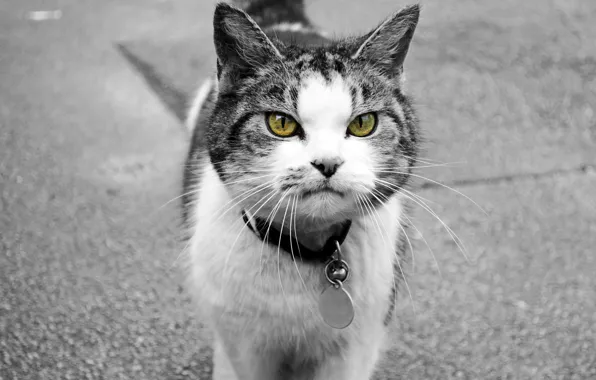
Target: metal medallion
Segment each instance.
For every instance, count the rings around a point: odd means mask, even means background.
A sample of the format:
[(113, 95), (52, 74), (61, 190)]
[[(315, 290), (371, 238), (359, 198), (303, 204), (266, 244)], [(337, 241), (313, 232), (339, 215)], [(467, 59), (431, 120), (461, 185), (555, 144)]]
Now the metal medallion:
[(331, 327), (338, 329), (343, 329), (349, 326), (352, 322), (354, 318), (354, 308), (352, 299), (350, 295), (343, 287), (342, 282), (337, 282), (339, 283), (329, 286), (321, 295), (319, 301), (319, 310), (325, 322)]

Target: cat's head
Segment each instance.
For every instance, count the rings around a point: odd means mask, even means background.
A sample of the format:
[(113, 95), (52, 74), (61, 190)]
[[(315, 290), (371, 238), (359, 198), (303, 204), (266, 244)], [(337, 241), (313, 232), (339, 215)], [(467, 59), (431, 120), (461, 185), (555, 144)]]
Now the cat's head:
[(377, 28), (362, 37), (333, 42), (317, 47), (293, 46), (267, 36), (245, 12), (225, 4), (218, 4), (214, 19), (214, 36), (217, 58), (218, 95), (206, 134), (210, 159), (232, 197), (236, 197), (245, 209), (266, 216), (278, 205), (282, 212), (290, 206), (296, 216), (325, 220), (353, 213), (361, 207), (373, 207), (385, 201), (406, 184), (417, 150), (417, 124), (410, 102), (403, 92), (403, 65), (419, 16), (419, 6), (408, 6), (390, 17)]

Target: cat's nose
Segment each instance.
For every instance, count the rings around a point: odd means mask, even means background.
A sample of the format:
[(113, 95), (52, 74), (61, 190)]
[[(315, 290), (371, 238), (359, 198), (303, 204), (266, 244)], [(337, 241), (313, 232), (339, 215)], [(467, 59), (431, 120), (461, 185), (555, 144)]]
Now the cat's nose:
[(310, 162), (311, 164), (328, 179), (335, 174), (338, 168), (342, 165), (344, 161), (339, 157), (335, 157), (331, 158), (316, 159)]

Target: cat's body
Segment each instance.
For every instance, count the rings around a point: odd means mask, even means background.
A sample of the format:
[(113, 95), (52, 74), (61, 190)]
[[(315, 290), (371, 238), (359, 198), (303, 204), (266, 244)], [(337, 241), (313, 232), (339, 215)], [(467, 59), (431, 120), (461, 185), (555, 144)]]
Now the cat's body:
[[(214, 379), (272, 380), (277, 379), (369, 379), (383, 348), (396, 290), (402, 274), (399, 266), (404, 255), (404, 206), (408, 196), (399, 191), (406, 185), (417, 147), (417, 126), (410, 103), (400, 90), (401, 66), (418, 18), (417, 6), (400, 12), (365, 37), (335, 44), (314, 30), (302, 13), (301, 2), (251, 1), (245, 9), (263, 28), (263, 32), (244, 12), (224, 4), (217, 6), (214, 23), (218, 65), (217, 76), (201, 85), (189, 115), (188, 125), (194, 134), (185, 172), (184, 216), (189, 230), (188, 252), (192, 293), (196, 295), (203, 321), (213, 328), (215, 336)], [(321, 317), (318, 300), (330, 285), (322, 260), (301, 259), (301, 253), (283, 249), (279, 241), (266, 241), (254, 231), (258, 218), (309, 248), (318, 251), (347, 219), (352, 223), (341, 249), (342, 259), (349, 263), (350, 275), (342, 284), (353, 300), (355, 319), (346, 329), (331, 328)], [(375, 130), (362, 138), (344, 131), (346, 124), (359, 120), (354, 133), (364, 126), (362, 116), (374, 111)], [(274, 136), (272, 123), (283, 117), (282, 128)], [(377, 57), (373, 65), (360, 58), (361, 53)], [(294, 134), (282, 135), (291, 124), (298, 128)], [(375, 44), (388, 44), (384, 53)]]

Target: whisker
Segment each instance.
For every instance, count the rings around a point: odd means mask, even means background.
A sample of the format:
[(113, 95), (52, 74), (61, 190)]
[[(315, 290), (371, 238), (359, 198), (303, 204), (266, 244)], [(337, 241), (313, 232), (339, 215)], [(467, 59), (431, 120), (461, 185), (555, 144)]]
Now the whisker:
[[(224, 169), (224, 173), (228, 174), (235, 173), (249, 174), (256, 173), (272, 173), (277, 171), (274, 169), (254, 169), (250, 168), (252, 169), (246, 169), (232, 170)], [(195, 164), (189, 164), (191, 165), (186, 164), (188, 165), (182, 165), (185, 167), (195, 168), (204, 170), (204, 168), (199, 165)]]
[(462, 253), (467, 259), (466, 250), (460, 238), (455, 234), (451, 228), (446, 225), (430, 207), (424, 201), (425, 199), (412, 192), (400, 187), (390, 183), (382, 180), (376, 179), (375, 181), (384, 186), (399, 191), (404, 195), (419, 205), (428, 212), (436, 218), (444, 227), (458, 246), (462, 252)]
[(169, 267), (166, 272), (170, 272), (175, 265), (191, 243), (192, 237), (188, 239), (185, 245), (182, 249), (178, 254)]
[(171, 199), (162, 205), (155, 209), (156, 212), (160, 210), (164, 207), (173, 202), (185, 196), (200, 192), (200, 189), (195, 189), (177, 196)]
[[(298, 229), (296, 229), (296, 214), (298, 195), (294, 195), (294, 202), (291, 209), (290, 214), (290, 252), (292, 255), (292, 260), (296, 268), (296, 272), (298, 272), (298, 277), (300, 277), (300, 281), (302, 281), (302, 285), (304, 285), (304, 289), (308, 292), (308, 288), (304, 280), (296, 262), (296, 258), (294, 255), (294, 251), (293, 244), (291, 244), (292, 240), (292, 216), (294, 219), (294, 231), (296, 231), (295, 238), (298, 242)], [(298, 251), (300, 254), (300, 246), (298, 246)], [(302, 260), (302, 257), (299, 258)]]
[(238, 177), (242, 177), (243, 176), (248, 177), (252, 175), (261, 175), (265, 174), (270, 175), (274, 175), (278, 174), (276, 171), (270, 170), (255, 171), (249, 170), (240, 170), (236, 171), (225, 171), (224, 175), (225, 174), (238, 174), (237, 178)]
[(361, 204), (361, 197), (362, 197), (359, 193), (355, 193), (356, 197), (356, 202), (358, 209), (359, 207), (359, 211), (361, 214), (363, 218), (364, 216), (364, 211)]
[(262, 253), (265, 241), (267, 241), (271, 226), (283, 201), (285, 197), (289, 192), (291, 190), (286, 190), (282, 195), (278, 201), (275, 206), (268, 215), (265, 221), (265, 223), (269, 222), (267, 230), (265, 235), (263, 241), (261, 252)]
[(247, 182), (263, 178), (274, 176), (277, 174), (273, 173), (271, 174), (270, 174), (259, 176), (254, 177), (246, 178), (239, 180), (228, 182), (224, 182), (225, 185), (230, 185), (240, 183)]
[(426, 157), (418, 156), (412, 156), (401, 153), (397, 153), (396, 155), (407, 158), (422, 162), (426, 162), (430, 164), (437, 163), (435, 164), (440, 164), (444, 162), (435, 159)]
[[(400, 272), (406, 286), (410, 299), (413, 312), (416, 314), (416, 308), (411, 291), (404, 272), (400, 262), (400, 256), (395, 251), (394, 256), (395, 262), (391, 261), (391, 265), (395, 268), (396, 264)], [(400, 220), (397, 220), (398, 225), (404, 234), (409, 246), (412, 253), (412, 267), (414, 267), (414, 252), (413, 247), (409, 238)], [(394, 274), (392, 278), (393, 285), (396, 290), (397, 288), (397, 284), (396, 275)], [(379, 195), (388, 200), (388, 198), (378, 190), (373, 189), (373, 193), (375, 190)], [(394, 304), (398, 303), (397, 302), (397, 290), (394, 296)], [(372, 192), (370, 193), (374, 196)]]
[(395, 171), (378, 171), (381, 172), (390, 173), (403, 174), (410, 175), (414, 177), (420, 178), (422, 179), (438, 185), (442, 187), (450, 190), (462, 196), (468, 200), (472, 203), (482, 212), (488, 217), (488, 213), (480, 206), (473, 200), (468, 196), (457, 190), (449, 186), (439, 182), (420, 175), (415, 174), (411, 173)]
[[(403, 167), (403, 169), (411, 168), (414, 169), (426, 168), (445, 167), (449, 167), (453, 165), (466, 163), (464, 162), (452, 162), (450, 163), (429, 164), (421, 165), (414, 165), (406, 167)], [(393, 165), (394, 166), (385, 166), (373, 167), (372, 169), (375, 171), (379, 170), (392, 169), (398, 169), (401, 167), (397, 166)]]
[(288, 188), (282, 195), (276, 204), (266, 218), (265, 223), (269, 222), (267, 230), (264, 237), (263, 237), (261, 246), (259, 262), (260, 262), (260, 267), (261, 287), (263, 282), (262, 271), (263, 266), (262, 264), (263, 252), (265, 243), (268, 239), (269, 234), (271, 226), (276, 215), (285, 197), (290, 191)]
[[(403, 279), (411, 302), (412, 308), (416, 313), (415, 303), (414, 305), (414, 303), (412, 294), (404, 272), (400, 262), (400, 257), (394, 254), (394, 256), (396, 261), (391, 263), (392, 265), (397, 264), (400, 271)], [(364, 197), (365, 201), (369, 204), (370, 209), (374, 209), (372, 203), (369, 199), (365, 198)], [(377, 225), (379, 229), (379, 233), (380, 231), (380, 227), (377, 220)], [(374, 195), (371, 191), (370, 194)]]
[[(257, 194), (262, 191), (274, 186), (274, 183), (269, 181), (265, 183), (249, 189), (243, 192), (237, 196), (231, 199), (225, 204), (213, 213), (213, 217), (220, 212), (221, 212), (223, 208), (232, 203), (233, 204), (229, 207), (214, 220), (217, 221), (241, 203), (252, 196)], [(234, 203), (238, 198), (243, 198)]]
[(455, 232), (445, 223), (442, 220), (434, 210), (423, 201), (425, 199), (406, 189), (401, 188), (402, 193), (410, 199), (414, 201), (418, 200), (421, 203), (417, 203), (422, 207), (426, 207), (427, 211), (431, 213), (434, 217), (440, 221), (444, 228), (445, 228), (460, 250), (468, 263), (469, 263), (467, 252), (468, 252), (463, 242)]
[[(294, 200), (295, 204), (294, 205), (295, 212), (294, 210), (294, 222), (293, 220), (294, 225), (295, 237), (298, 242), (297, 233), (298, 235), (296, 223), (296, 218), (298, 203), (298, 195), (295, 195)], [(298, 244), (297, 249), (298, 247), (298, 253), (300, 257), (301, 262), (303, 262), (302, 257), (300, 250), (300, 246)], [(292, 219), (291, 217), (290, 220), (290, 241), (291, 239)], [(292, 256), (295, 262), (295, 260), (294, 255), (292, 250)], [(300, 276), (300, 272), (298, 270), (298, 272)], [(306, 289), (306, 284), (305, 287)]]
[(437, 270), (442, 280), (443, 277), (440, 269), (439, 264), (433, 251), (422, 233), (416, 226), (410, 218), (404, 213), (403, 216), (408, 220), (409, 224), (410, 225), (419, 233), (422, 238), (432, 257), (435, 264)]
[(440, 222), (455, 243), (456, 244), (468, 263), (469, 263), (469, 259), (467, 255), (465, 247), (463, 243), (459, 237), (453, 231), (427, 204), (417, 198), (415, 194), (407, 190), (394, 185), (385, 181), (376, 179), (374, 180), (383, 186), (402, 192), (402, 194), (413, 201), (420, 206), (426, 211), (428, 212)]
[[(370, 200), (365, 198), (365, 200), (368, 204), (369, 210), (371, 210), (371, 215), (376, 214), (375, 221), (382, 239), (386, 249), (388, 245), (384, 235), (383, 234), (381, 230), (381, 226), (382, 224), (383, 223), (379, 224), (380, 220), (380, 217), (377, 210), (373, 206), (371, 201)], [(376, 198), (381, 204), (385, 204), (374, 194), (375, 193), (369, 192), (372, 196)], [(383, 225), (383, 231), (384, 229), (387, 237), (388, 238), (389, 237), (386, 230)]]
[(380, 184), (382, 183), (388, 185), (387, 187), (394, 190), (399, 191), (404, 191), (409, 193), (419, 199), (432, 204), (437, 203), (434, 201), (416, 194), (409, 191), (403, 187), (399, 186), (388, 181), (383, 180), (378, 178), (377, 177), (374, 181), (379, 183)]
[(282, 220), (282, 222), (280, 230), (280, 235), (278, 241), (277, 253), (278, 265), (278, 276), (282, 293), (283, 296), (285, 301), (287, 302), (287, 298), (283, 285), (283, 281), (281, 275), (281, 257), (280, 250), (281, 242), (283, 234), (283, 229), (285, 221), (286, 216), (288, 211), (288, 207), (290, 203), (291, 202), (287, 202), (284, 214)]
[[(231, 204), (236, 200), (246, 195), (247, 194), (259, 189), (264, 189), (273, 184), (273, 181), (268, 181), (264, 183), (254, 187), (250, 187), (246, 190), (237, 195), (232, 198), (231, 198), (223, 205), (214, 212), (214, 214), (216, 214), (220, 212), (225, 207)], [(249, 197), (251, 196), (250, 194)]]
[(430, 159), (426, 159), (422, 157), (417, 157), (398, 153), (396, 155), (404, 158), (425, 164), (431, 165), (436, 164), (443, 164), (445, 163), (437, 160)]
[[(223, 271), (225, 275), (227, 266), (233, 250), (235, 246), (245, 227), (248, 225), (249, 221), (243, 221), (239, 231), (226, 257), (224, 264), (224, 269)], [(256, 212), (258, 212), (277, 192), (276, 188), (264, 196), (259, 199), (255, 204), (248, 209), (249, 212), (261, 202), (262, 202), (265, 197), (269, 196)]]
[[(415, 258), (414, 251), (414, 250), (411, 242), (400, 220), (397, 220), (399, 228), (402, 230), (412, 253), (412, 267), (414, 267), (415, 263), (414, 256)], [(380, 202), (382, 201), (375, 195), (374, 194), (375, 192), (387, 200), (388, 200), (388, 198), (378, 190), (374, 189), (371, 193)]]
[[(390, 238), (384, 225), (382, 225), (380, 216), (370, 200), (366, 198), (364, 198), (366, 204), (368, 209), (370, 210), (370, 214), (374, 219), (376, 225), (384, 245), (386, 249), (390, 246), (387, 241)], [(373, 192), (369, 192), (372, 196), (376, 198), (382, 205), (383, 203)], [(385, 236), (383, 235), (382, 230), (386, 231), (385, 232)], [(384, 238), (387, 237), (387, 240)]]

